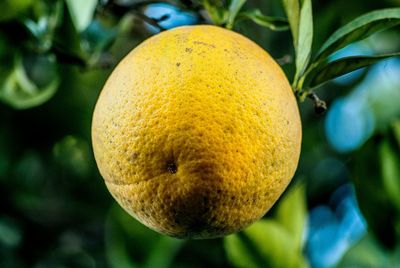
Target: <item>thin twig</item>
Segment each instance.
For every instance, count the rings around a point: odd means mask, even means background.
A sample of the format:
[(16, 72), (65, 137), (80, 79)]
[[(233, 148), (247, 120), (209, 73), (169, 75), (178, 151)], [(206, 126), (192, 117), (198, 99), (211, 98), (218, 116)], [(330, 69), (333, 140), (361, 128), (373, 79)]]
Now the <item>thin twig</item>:
[(164, 15), (162, 18), (158, 19), (156, 19), (149, 17), (142, 13), (135, 10), (131, 10), (128, 12), (135, 16), (139, 18), (150, 25), (155, 27), (159, 29), (160, 31), (164, 31), (167, 30), (158, 23), (162, 21), (166, 19), (165, 18)]
[(325, 113), (327, 109), (327, 105), (326, 102), (320, 99), (315, 92), (311, 92), (306, 96), (309, 98), (313, 101), (315, 113), (317, 114), (321, 114)]
[[(117, 17), (121, 17), (126, 14), (136, 9), (135, 15), (139, 17), (147, 22), (152, 25), (160, 29), (159, 24), (158, 26), (154, 25), (154, 21), (152, 22), (149, 20), (155, 20), (157, 23), (157, 19), (151, 18), (145, 15), (139, 15), (137, 11), (146, 6), (153, 4), (168, 4), (180, 9), (181, 10), (189, 11), (193, 12), (197, 15), (200, 22), (207, 22), (207, 19), (203, 16), (202, 12), (203, 8), (202, 6), (191, 1), (187, 1), (179, 2), (181, 1), (161, 0), (151, 0), (139, 1), (131, 3), (123, 4), (116, 3), (112, 0), (110, 0), (104, 4), (99, 6), (98, 12), (108, 12), (112, 14)], [(162, 20), (160, 18), (158, 22)]]
[(177, 7), (181, 9), (185, 9), (186, 7), (178, 2), (166, 0), (151, 0), (139, 1), (131, 3), (122, 4), (116, 3), (112, 0), (111, 0), (107, 2), (107, 3), (99, 7), (103, 10), (107, 10), (118, 16), (124, 15), (127, 11), (128, 10), (139, 9), (145, 6), (153, 4), (168, 4)]

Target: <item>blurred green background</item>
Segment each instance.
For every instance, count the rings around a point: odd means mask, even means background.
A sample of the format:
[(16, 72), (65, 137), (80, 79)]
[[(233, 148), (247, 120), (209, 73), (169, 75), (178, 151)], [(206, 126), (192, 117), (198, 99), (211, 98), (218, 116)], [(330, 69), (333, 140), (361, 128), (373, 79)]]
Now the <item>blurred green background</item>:
[[(303, 123), (303, 144), (299, 168), (291, 185), (274, 207), (264, 218), (241, 233), (218, 239), (206, 240), (179, 240), (160, 235), (148, 229), (126, 214), (110, 196), (98, 172), (92, 153), (90, 137), (91, 118), (95, 102), (106, 79), (118, 61), (144, 39), (162, 30), (188, 24), (211, 23), (202, 5), (207, 2), (218, 7), (226, 5), (229, 1), (188, 1), (12, 0), (1, 0), (0, 8), (0, 267), (270, 267), (400, 267), (400, 59), (393, 58), (340, 77), (318, 89), (319, 97), (327, 102), (329, 109), (325, 115), (316, 115), (309, 99), (300, 105)], [(376, 9), (400, 6), (399, 0), (313, 1), (314, 23), (314, 48), (318, 48), (337, 28), (365, 12)], [(235, 30), (249, 37), (267, 50), (282, 65), (290, 80), (294, 73), (292, 40), (289, 31), (276, 32), (244, 19), (235, 25)], [(370, 55), (400, 51), (400, 28), (396, 26), (348, 46), (332, 55), (332, 60), (347, 55)], [(286, 17), (280, 0), (248, 0), (243, 8), (250, 10), (256, 8), (269, 16)]]

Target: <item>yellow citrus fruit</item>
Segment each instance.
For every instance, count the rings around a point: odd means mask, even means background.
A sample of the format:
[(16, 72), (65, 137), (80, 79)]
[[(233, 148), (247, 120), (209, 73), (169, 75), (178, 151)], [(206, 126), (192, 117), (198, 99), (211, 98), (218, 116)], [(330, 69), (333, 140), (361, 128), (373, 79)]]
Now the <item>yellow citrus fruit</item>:
[(166, 31), (148, 39), (129, 53), (117, 66), (104, 86), (95, 108), (92, 126), (93, 149), (99, 169), (111, 194), (128, 213), (152, 229), (171, 236), (183, 238), (210, 238), (229, 234), (242, 229), (264, 215), (283, 192), (295, 172), (300, 154), (301, 126), (297, 103), (285, 75), (275, 61), (260, 47), (242, 35), (219, 27), (202, 25), (181, 27)]

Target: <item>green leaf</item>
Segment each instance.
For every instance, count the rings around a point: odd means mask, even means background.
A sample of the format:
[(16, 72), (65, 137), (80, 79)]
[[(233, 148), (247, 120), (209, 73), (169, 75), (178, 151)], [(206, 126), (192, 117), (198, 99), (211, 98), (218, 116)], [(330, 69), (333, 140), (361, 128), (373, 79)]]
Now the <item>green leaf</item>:
[(62, 1), (59, 0), (54, 2), (51, 6), (44, 6), (45, 4), (41, 2), (37, 2), (40, 12), (41, 10), (40, 17), (36, 19), (30, 18), (24, 19), (23, 24), (29, 31), (32, 36), (35, 37), (34, 43), (33, 43), (35, 51), (46, 52), (51, 48), (56, 28), (61, 24), (62, 20), (63, 10), (64, 6)]
[(89, 25), (93, 17), (98, 1), (96, 0), (84, 0), (86, 1), (78, 0), (65, 0), (74, 25), (78, 32), (84, 31)]
[(0, 3), (0, 11), (1, 9), (0, 16), (0, 21), (6, 21), (14, 19), (19, 15), (25, 11), (32, 5), (34, 1), (32, 0), (2, 0)]
[(334, 52), (354, 42), (362, 40), (375, 33), (392, 27), (400, 24), (400, 8), (388, 8), (390, 9), (385, 9), (373, 11), (365, 14), (353, 20), (333, 33), (329, 39), (324, 43), (319, 52), (317, 56), (317, 60), (323, 59), (327, 57)]
[(75, 27), (74, 27), (71, 15), (67, 10), (67, 8), (63, 8), (62, 18), (62, 22), (60, 26), (56, 30), (53, 42), (54, 44), (51, 51), (55, 53), (57, 57), (57, 61), (60, 63), (75, 64), (82, 66), (86, 66), (88, 58), (88, 56), (82, 48), (81, 42), (81, 38)]
[(381, 173), (384, 189), (386, 193), (400, 213), (400, 152), (395, 144), (390, 144), (389, 139), (385, 139), (380, 145), (379, 150), (379, 154), (381, 169)]
[(184, 244), (186, 240), (181, 240), (165, 236), (163, 236), (154, 245), (143, 267), (151, 268), (155, 267), (160, 268), (165, 268), (172, 267), (173, 261), (178, 252)]
[[(21, 57), (17, 57), (14, 65), (14, 69), (7, 78), (4, 83), (0, 89), (0, 99), (4, 102), (8, 104), (16, 109), (26, 109), (34, 107), (42, 104), (50, 99), (55, 93), (60, 83), (59, 75), (55, 74), (46, 85), (38, 85), (33, 82), (28, 76), (22, 61)], [(43, 69), (41, 73), (46, 73)], [(37, 74), (39, 72), (37, 68)]]
[(299, 26), (298, 35), (298, 39), (296, 47), (296, 73), (298, 77), (303, 74), (303, 73), (306, 68), (310, 58), (311, 54), (312, 45), (313, 37), (313, 24), (312, 7), (311, 0), (304, 0), (302, 2), (300, 14)]
[(106, 254), (108, 261), (110, 267), (143, 267), (155, 267), (160, 268), (172, 267), (175, 257), (186, 241), (161, 235), (145, 226), (136, 220), (116, 204), (110, 210), (107, 219), (105, 233)]
[(243, 241), (240, 238), (238, 234), (234, 234), (228, 236), (224, 238), (224, 245), (228, 260), (236, 267), (251, 268), (257, 268), (262, 263), (257, 263), (257, 262), (252, 255), (253, 254)]
[(289, 268), (294, 267), (299, 268), (308, 266), (304, 258), (296, 247), (294, 242), (289, 232), (284, 227), (274, 220), (260, 220), (249, 227), (242, 233), (229, 236), (225, 239), (225, 248), (230, 262), (236, 267), (285, 267)]
[(129, 255), (129, 250), (126, 244), (126, 234), (120, 224), (118, 220), (118, 214), (120, 210), (113, 207), (110, 211), (107, 217), (105, 225), (105, 256), (107, 260), (108, 266), (112, 268), (132, 268), (139, 267), (136, 262), (133, 261)]
[(287, 16), (292, 34), (294, 48), (297, 49), (299, 27), (300, 15), (300, 7), (299, 0), (282, 0), (283, 5)]
[(391, 249), (396, 246), (396, 224), (398, 211), (384, 189), (383, 180), (381, 177), (381, 170), (380, 161), (378, 153), (381, 142), (376, 138), (372, 138), (358, 151), (354, 155), (354, 161), (351, 166), (352, 168), (352, 174), (351, 178), (354, 184), (355, 189), (358, 202), (361, 211), (368, 224), (369, 230), (373, 232), (376, 238), (386, 247)]
[(243, 5), (245, 4), (247, 0), (231, 0), (229, 7), (226, 28), (231, 29), (232, 29), (234, 25), (235, 19)]
[(281, 225), (278, 222), (270, 220), (260, 220), (245, 230), (244, 232), (252, 242), (255, 247), (259, 250), (260, 255), (264, 257), (265, 265), (264, 267), (304, 267), (304, 261), (300, 253), (295, 246), (293, 239), (289, 232)]
[(398, 119), (393, 122), (392, 123), (392, 130), (395, 141), (396, 140), (398, 148), (400, 148), (400, 119)]
[(222, 2), (218, 0), (203, 0), (202, 3), (205, 9), (213, 22), (217, 25), (221, 25), (225, 24), (228, 18), (229, 13), (228, 12), (224, 7)]
[(400, 53), (395, 53), (391, 54), (387, 54), (374, 56), (354, 56), (342, 58), (328, 63), (324, 66), (322, 66), (315, 71), (315, 75), (310, 79), (310, 87), (315, 87), (335, 78), (356, 70), (376, 63), (382, 60), (392, 57), (400, 56)]
[(307, 67), (311, 54), (313, 35), (313, 26), (312, 5), (311, 0), (283, 0), (284, 8), (288, 18), (293, 38), (293, 44), (295, 49), (296, 57), (296, 72), (294, 82), (296, 84), (298, 79), (304, 72)]
[(307, 219), (307, 212), (305, 196), (305, 189), (304, 185), (297, 185), (282, 197), (284, 198), (278, 203), (277, 214), (277, 220), (289, 233), (294, 241), (295, 246), (300, 250), (302, 246), (302, 240)]
[(237, 16), (237, 21), (245, 19), (249, 19), (256, 23), (257, 24), (267, 28), (274, 31), (283, 31), (289, 29), (289, 25), (287, 20), (284, 18), (272, 17), (264, 15), (260, 10), (256, 9), (257, 10), (248, 11), (239, 13), (238, 18)]
[(338, 268), (359, 267), (394, 267), (390, 265), (390, 257), (388, 253), (380, 246), (371, 234), (367, 234), (367, 235), (360, 240), (360, 241), (347, 251), (340, 261), (337, 266)]

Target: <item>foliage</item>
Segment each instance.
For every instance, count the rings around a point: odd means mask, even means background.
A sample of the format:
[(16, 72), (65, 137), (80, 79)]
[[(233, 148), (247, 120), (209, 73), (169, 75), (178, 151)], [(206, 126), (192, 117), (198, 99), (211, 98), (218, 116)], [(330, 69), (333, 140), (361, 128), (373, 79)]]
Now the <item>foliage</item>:
[[(325, 3), (308, 0), (261, 1), (257, 0), (114, 1), (46, 0), (5, 0), (0, 5), (0, 182), (0, 267), (60, 266), (85, 267), (297, 267), (317, 266), (311, 257), (309, 226), (312, 212), (321, 205), (333, 208), (331, 196), (341, 185), (350, 183), (354, 189), (360, 209), (369, 231), (359, 240), (347, 241), (345, 252), (325, 267), (395, 267), (399, 265), (400, 225), (400, 117), (398, 88), (381, 81), (372, 88), (376, 94), (362, 95), (357, 89), (370, 75), (378, 62), (399, 55), (400, 45), (399, 35), (400, 13), (397, 0), (375, 1), (358, 1), (336, 0)], [(109, 195), (96, 168), (90, 145), (90, 122), (95, 101), (113, 66), (131, 49), (151, 34), (183, 24), (189, 20), (193, 23), (212, 23), (238, 31), (250, 37), (270, 52), (282, 65), (300, 102), (304, 129), (302, 156), (294, 183), (264, 218), (241, 233), (219, 239), (204, 241), (183, 241), (161, 236), (139, 224), (117, 206)], [(323, 129), (325, 117), (315, 117), (307, 103), (301, 103), (308, 96), (319, 111), (323, 111), (327, 103), (335, 107), (339, 100), (356, 98), (346, 116), (352, 115), (356, 112), (372, 114), (375, 127), (368, 131), (364, 141), (351, 151), (341, 152), (328, 145)], [(149, 7), (160, 5), (175, 12), (149, 15)], [(369, 54), (357, 52), (342, 53), (356, 46), (372, 47)], [(337, 78), (349, 73), (353, 80), (342, 85)], [(318, 88), (324, 102), (313, 92)], [(327, 246), (321, 242), (319, 250)], [(357, 75), (353, 71), (362, 68)]]
[(306, 215), (305, 188), (301, 186), (295, 186), (283, 199), (278, 205), (275, 219), (267, 219), (261, 220), (252, 225), (241, 233), (231, 235), (225, 238), (224, 242), (228, 258), (235, 267), (307, 267), (307, 263), (302, 254), (304, 229), (306, 225)]

